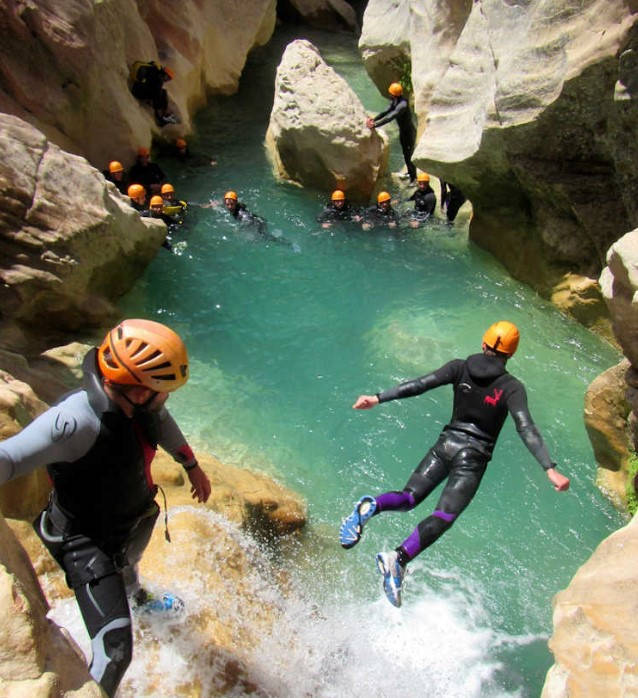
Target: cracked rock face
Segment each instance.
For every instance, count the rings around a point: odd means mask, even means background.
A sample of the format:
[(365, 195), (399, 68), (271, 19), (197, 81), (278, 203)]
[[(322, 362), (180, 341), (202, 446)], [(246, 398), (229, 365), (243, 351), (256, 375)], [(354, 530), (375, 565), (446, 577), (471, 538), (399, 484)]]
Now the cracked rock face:
[(344, 80), (324, 62), (316, 48), (309, 41), (297, 40), (290, 43), (285, 51), (277, 71), (274, 102), (266, 139), (266, 144), (278, 175), (299, 184), (328, 192), (338, 188), (344, 189), (350, 199), (367, 201), (387, 163), (388, 149), (387, 138), (366, 126), (366, 113), (359, 99)]
[(43, 331), (47, 329), (70, 330), (111, 321), (114, 308), (110, 302), (130, 288), (157, 251), (166, 234), (165, 225), (159, 221), (141, 218), (111, 184), (83, 158), (65, 153), (35, 128), (15, 117), (0, 114), (0, 146), (3, 156), (0, 161), (0, 321), (3, 327), (16, 321)]
[(473, 203), (474, 215), (470, 230), (471, 238), (499, 258), (513, 275), (550, 296), (553, 287), (568, 271), (597, 279), (610, 243), (638, 224), (638, 117), (635, 68), (638, 7), (623, 0), (541, 0), (537, 2), (489, 0), (428, 0), (424, 2), (371, 0), (365, 12), (360, 47), (369, 73), (384, 94), (390, 80), (399, 78), (407, 60), (414, 89), (415, 110), (419, 121), (419, 138), (413, 159), (420, 167), (458, 185)]

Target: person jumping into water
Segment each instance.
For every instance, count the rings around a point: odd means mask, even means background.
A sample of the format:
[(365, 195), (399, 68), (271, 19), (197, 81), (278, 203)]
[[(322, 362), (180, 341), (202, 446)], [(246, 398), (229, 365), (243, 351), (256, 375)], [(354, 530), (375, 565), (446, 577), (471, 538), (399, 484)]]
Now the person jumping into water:
[(88, 351), (83, 362), (84, 387), (67, 395), (18, 433), (0, 443), (0, 485), (45, 465), (53, 486), (49, 502), (33, 524), (39, 537), (66, 574), (67, 585), (73, 590), (91, 641), (92, 657), (89, 673), (110, 698), (114, 696), (132, 657), (133, 639), (129, 602), (141, 611), (180, 611), (184, 603), (168, 591), (154, 599), (139, 583), (136, 567), (150, 539), (160, 509), (155, 500), (158, 488), (152, 481), (150, 465), (159, 445), (183, 466), (190, 481), (192, 497), (206, 503), (212, 487), (182, 433), (164, 405), (170, 393), (185, 385), (189, 375), (187, 351), (180, 337), (164, 324), (140, 319), (128, 319), (110, 330), (99, 347)]
[(507, 415), (511, 414), (521, 439), (545, 471), (556, 491), (567, 491), (571, 481), (558, 471), (528, 410), (526, 392), (523, 384), (506, 370), (506, 362), (516, 351), (519, 341), (519, 331), (512, 322), (500, 321), (490, 326), (483, 336), (482, 353), (471, 355), (466, 360), (454, 359), (435, 371), (376, 394), (359, 396), (353, 405), (353, 409), (370, 409), (381, 403), (418, 395), (442, 385), (452, 384), (454, 394), (451, 420), (444, 428), (437, 441), (421, 461), (401, 491), (392, 491), (376, 496), (365, 495), (356, 503), (353, 511), (341, 524), (338, 540), (345, 549), (353, 548), (360, 540), (364, 526), (371, 517), (385, 511), (410, 511), (422, 502), (444, 479), (448, 478), (433, 513), (419, 523), (415, 529), (394, 551), (377, 553), (376, 560), (388, 601), (399, 608), (401, 604), (401, 588), (407, 564), (445, 533), (468, 505), (476, 493)]

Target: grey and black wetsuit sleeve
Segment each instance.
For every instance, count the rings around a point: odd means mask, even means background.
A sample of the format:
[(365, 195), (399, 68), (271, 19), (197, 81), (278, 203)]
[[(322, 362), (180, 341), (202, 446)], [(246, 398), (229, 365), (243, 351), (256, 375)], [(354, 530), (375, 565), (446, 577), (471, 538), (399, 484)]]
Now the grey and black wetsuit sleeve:
[(375, 116), (373, 120), (376, 127), (384, 125), (395, 119), (399, 119), (404, 111), (409, 107), (406, 99), (400, 99), (395, 101), (397, 102), (392, 101), (387, 109)]
[[(78, 391), (70, 395), (57, 405), (52, 407), (35, 419), (19, 433), (0, 443), (0, 484), (29, 473), (39, 467), (55, 463), (72, 463), (87, 455), (96, 443), (101, 431), (101, 419), (91, 407), (85, 391)], [(158, 443), (179, 462), (187, 468), (196, 461), (181, 431), (168, 411), (164, 407), (159, 414), (159, 426)]]

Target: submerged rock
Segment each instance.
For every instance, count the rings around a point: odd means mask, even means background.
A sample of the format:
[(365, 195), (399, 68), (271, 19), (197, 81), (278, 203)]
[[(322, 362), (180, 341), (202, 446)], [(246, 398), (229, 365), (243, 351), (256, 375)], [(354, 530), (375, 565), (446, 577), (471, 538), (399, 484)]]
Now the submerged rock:
[(283, 178), (305, 186), (310, 186), (326, 192), (341, 187), (351, 199), (367, 201), (387, 163), (388, 151), (387, 138), (366, 127), (367, 115), (359, 99), (344, 80), (324, 62), (316, 48), (309, 41), (297, 40), (288, 45), (277, 70), (274, 102), (266, 138), (266, 147), (273, 160), (276, 173)]

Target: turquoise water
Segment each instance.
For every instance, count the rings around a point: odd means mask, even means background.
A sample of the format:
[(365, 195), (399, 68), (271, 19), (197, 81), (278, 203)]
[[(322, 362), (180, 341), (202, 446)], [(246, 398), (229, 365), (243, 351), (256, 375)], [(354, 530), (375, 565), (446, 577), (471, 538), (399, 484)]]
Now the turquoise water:
[[(204, 202), (234, 188), (249, 208), (266, 218), (275, 242), (235, 228), (222, 209), (192, 209), (189, 225), (173, 239), (182, 242), (179, 256), (161, 250), (143, 278), (120, 305), (125, 315), (150, 317), (173, 326), (186, 340), (193, 365), (187, 387), (170, 397), (170, 407), (192, 442), (229, 463), (264, 471), (303, 495), (308, 503), (309, 525), (301, 543), (287, 558), (300, 594), (296, 604), (319, 611), (310, 617), (291, 602), (277, 633), (255, 652), (256, 671), (270, 695), (371, 696), (538, 696), (552, 659), (545, 644), (551, 632), (551, 597), (564, 587), (600, 541), (623, 522), (594, 486), (595, 465), (582, 420), (584, 390), (594, 377), (619, 360), (618, 353), (506, 275), (497, 262), (469, 243), (464, 232), (436, 222), (421, 230), (363, 232), (357, 229), (321, 230), (314, 221), (328, 192), (307, 191), (275, 181), (262, 144), (272, 103), (273, 75), (288, 37), (281, 35), (249, 57), (238, 95), (214, 99), (198, 117), (193, 149), (217, 155), (218, 166), (180, 171), (171, 160), (161, 161), (182, 199)], [(458, 523), (412, 565), (402, 610), (393, 609), (383, 597), (373, 555), (400, 543), (433, 508), (436, 496), (412, 512), (374, 518), (358, 548), (343, 552), (336, 540), (338, 525), (360, 495), (400, 488), (450, 416), (451, 390), (445, 388), (361, 413), (350, 408), (359, 393), (374, 392), (479, 350), (483, 330), (495, 319), (512, 319), (521, 328), (521, 347), (508, 369), (526, 383), (531, 410), (560, 469), (573, 479), (570, 493), (557, 494), (508, 422), (478, 495)], [(307, 35), (374, 114), (386, 105), (366, 75), (351, 38), (315, 33)], [(402, 165), (395, 127), (391, 126), (393, 170)]]

